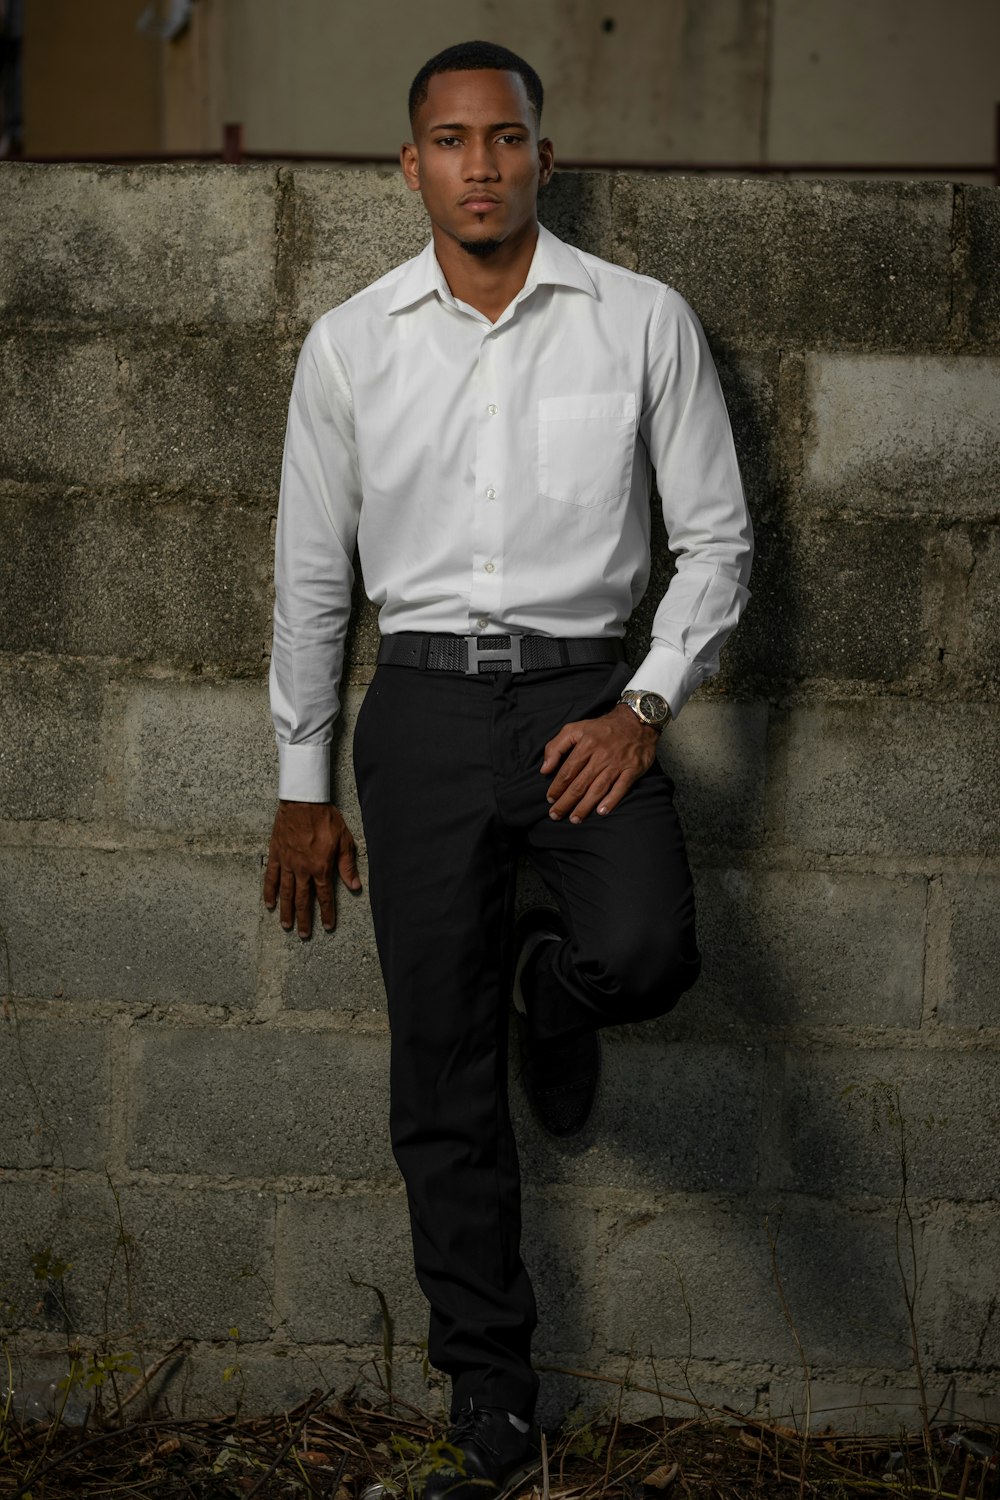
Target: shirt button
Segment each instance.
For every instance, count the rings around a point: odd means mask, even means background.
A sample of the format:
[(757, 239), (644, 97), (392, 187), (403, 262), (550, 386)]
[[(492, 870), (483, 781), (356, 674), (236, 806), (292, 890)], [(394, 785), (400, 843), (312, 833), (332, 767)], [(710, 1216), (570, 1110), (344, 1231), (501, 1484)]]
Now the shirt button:
[(488, 407), (488, 411), (491, 416), (495, 416), (498, 412), (498, 406), (494, 404), (490, 404)]
[(481, 630), (485, 629), (488, 624), (488, 617), (481, 617), (483, 616), (477, 618), (477, 627)]
[(494, 487), (490, 487), (486, 489), (486, 498), (489, 500), (494, 500), (496, 497), (496, 491)]
[(495, 571), (495, 565), (491, 560), (485, 563), (484, 569), (486, 573), (491, 574)]

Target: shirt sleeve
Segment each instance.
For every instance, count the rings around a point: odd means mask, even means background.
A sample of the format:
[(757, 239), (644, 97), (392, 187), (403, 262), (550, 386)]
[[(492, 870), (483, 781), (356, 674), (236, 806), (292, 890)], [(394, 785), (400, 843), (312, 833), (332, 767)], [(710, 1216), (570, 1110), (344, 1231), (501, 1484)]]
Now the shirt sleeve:
[(354, 577), (353, 559), (361, 504), (361, 486), (354, 434), (353, 405), (347, 376), (322, 319), (311, 328), (300, 351), (291, 394), (284, 445), (275, 546), (275, 596), (272, 651), (269, 676), (270, 705), (279, 751), (279, 798), (317, 802), (330, 800), (330, 748), (333, 725), (340, 709), (339, 689)]
[(719, 670), (719, 653), (751, 596), (747, 586), (753, 557), (753, 532), (740, 475), (729, 418), (714, 362), (698, 317), (679, 292), (664, 287), (653, 322), (647, 362), (647, 384), (639, 428), (655, 470), (670, 550), (676, 555), (676, 571), (653, 618), (650, 649), (627, 686), (657, 692), (667, 700), (675, 719), (695, 689)]

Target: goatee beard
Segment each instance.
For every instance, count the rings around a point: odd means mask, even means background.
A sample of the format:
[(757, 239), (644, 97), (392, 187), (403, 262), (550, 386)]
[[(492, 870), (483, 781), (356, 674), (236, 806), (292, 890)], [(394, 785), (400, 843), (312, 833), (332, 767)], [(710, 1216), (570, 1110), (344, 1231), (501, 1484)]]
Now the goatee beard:
[(501, 248), (503, 241), (495, 238), (488, 238), (475, 241), (459, 240), (460, 247), (467, 253), (473, 256), (484, 258), (494, 253)]

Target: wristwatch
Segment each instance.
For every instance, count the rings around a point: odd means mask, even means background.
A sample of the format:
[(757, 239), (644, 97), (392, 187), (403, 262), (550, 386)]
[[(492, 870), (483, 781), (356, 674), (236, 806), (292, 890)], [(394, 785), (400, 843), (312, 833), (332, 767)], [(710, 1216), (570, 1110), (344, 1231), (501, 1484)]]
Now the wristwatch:
[(619, 702), (629, 707), (643, 723), (660, 731), (671, 720), (671, 713), (668, 702), (656, 692), (633, 689), (627, 689), (622, 692)]

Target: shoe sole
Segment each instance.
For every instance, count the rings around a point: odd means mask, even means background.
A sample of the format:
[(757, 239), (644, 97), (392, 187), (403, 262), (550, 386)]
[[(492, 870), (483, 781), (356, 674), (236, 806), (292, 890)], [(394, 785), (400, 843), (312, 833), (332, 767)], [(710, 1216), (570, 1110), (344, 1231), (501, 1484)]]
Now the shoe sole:
[[(502, 1489), (496, 1491), (491, 1500), (509, 1500), (516, 1490), (542, 1469), (540, 1454), (536, 1459), (517, 1470), (507, 1478)], [(360, 1500), (395, 1500), (399, 1492), (394, 1483), (377, 1480), (369, 1484), (361, 1493)], [(463, 1479), (458, 1479), (456, 1484), (467, 1482)], [(397, 1482), (402, 1481), (401, 1474)]]
[(506, 1500), (532, 1476), (541, 1471), (541, 1456), (532, 1463), (524, 1466), (508, 1478), (502, 1490), (498, 1491), (493, 1500)]
[(573, 1130), (553, 1130), (544, 1120), (535, 1108), (535, 1101), (527, 1084), (522, 1081), (532, 1114), (547, 1136), (552, 1136), (552, 1140), (571, 1140), (583, 1131), (594, 1113), (594, 1108), (597, 1104), (597, 1097), (604, 1071), (604, 1050), (601, 1046), (600, 1031), (597, 1035), (597, 1076), (594, 1080), (594, 1090), (588, 1110), (579, 1125), (574, 1125)]

